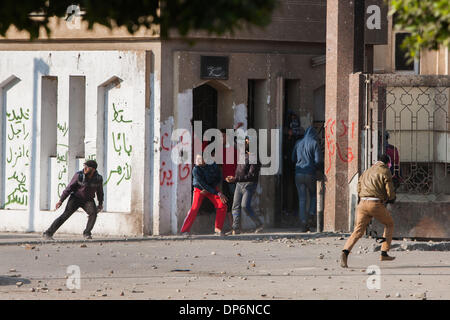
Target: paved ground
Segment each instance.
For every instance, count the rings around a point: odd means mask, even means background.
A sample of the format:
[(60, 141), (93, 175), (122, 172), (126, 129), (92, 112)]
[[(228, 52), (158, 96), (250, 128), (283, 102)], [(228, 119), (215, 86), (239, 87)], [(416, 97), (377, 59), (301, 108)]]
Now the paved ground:
[[(79, 236), (67, 235), (57, 235), (57, 242), (42, 242), (37, 234), (0, 233), (0, 299), (185, 299), (194, 300), (241, 299), (245, 300), (304, 299), (450, 299), (450, 251), (433, 251), (409, 250), (407, 245), (428, 244), (394, 241), (392, 254), (398, 258), (392, 262), (379, 262), (378, 246), (373, 239), (362, 238), (349, 258), (349, 269), (341, 269), (338, 264), (340, 251), (348, 235), (330, 234), (302, 234), (294, 232), (274, 230), (260, 235), (252, 234), (219, 238), (213, 236), (132, 238), (127, 241), (116, 238), (103, 238), (85, 242)], [(78, 266), (80, 271), (80, 288), (68, 289), (67, 284), (76, 274), (66, 268), (71, 265)], [(372, 265), (380, 267), (374, 274), (367, 274), (367, 268)]]

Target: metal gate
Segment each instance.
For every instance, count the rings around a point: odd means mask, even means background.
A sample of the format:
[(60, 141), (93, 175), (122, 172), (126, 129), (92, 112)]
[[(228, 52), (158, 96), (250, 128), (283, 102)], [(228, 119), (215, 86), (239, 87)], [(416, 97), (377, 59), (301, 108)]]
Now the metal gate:
[(450, 163), (449, 104), (449, 88), (443, 87), (386, 87), (386, 104), (381, 113), (381, 124), (379, 133), (381, 137), (379, 150), (389, 155), (391, 159), (391, 173), (398, 184), (397, 193), (404, 199), (414, 195), (421, 195), (431, 201), (435, 197), (449, 192), (448, 179), (450, 172)]
[[(427, 232), (422, 230), (420, 234), (425, 234), (431, 238), (435, 237), (433, 233), (438, 233), (441, 238), (443, 233), (448, 235), (448, 231), (430, 231), (438, 228), (439, 224), (449, 225), (450, 216), (450, 76), (443, 76), (370, 75), (366, 83), (368, 96), (366, 107), (366, 132), (368, 136), (366, 140), (366, 154), (372, 159), (368, 166), (374, 163), (380, 153), (386, 153), (390, 158), (390, 169), (393, 176), (396, 189), (397, 199), (396, 204), (391, 206), (394, 220), (403, 219), (401, 223), (396, 223), (401, 229), (397, 232), (397, 236), (417, 236), (417, 225), (423, 224), (425, 217), (429, 219)], [(371, 225), (369, 232), (376, 231), (380, 236), (379, 228)]]

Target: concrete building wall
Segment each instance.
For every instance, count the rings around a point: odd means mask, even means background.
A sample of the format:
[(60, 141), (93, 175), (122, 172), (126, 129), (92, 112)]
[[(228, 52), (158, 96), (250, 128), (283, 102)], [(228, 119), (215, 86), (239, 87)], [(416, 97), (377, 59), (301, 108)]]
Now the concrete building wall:
[[(257, 40), (269, 41), (267, 40), (298, 42), (302, 42), (323, 43), (325, 39), (326, 22), (326, 0), (316, 0), (312, 1), (296, 0), (279, 0), (278, 5), (272, 16), (272, 21), (267, 27), (263, 28), (252, 26), (246, 26), (239, 30), (235, 30), (234, 34), (227, 34), (220, 36), (208, 34), (207, 32), (197, 32), (193, 31), (188, 34), (188, 38), (194, 39), (215, 39), (220, 38), (224, 39)], [(49, 38), (43, 28), (39, 35), (39, 40), (46, 40), (51, 39), (51, 41), (68, 40), (89, 40), (93, 39), (104, 40), (139, 40), (146, 41), (150, 39), (159, 39), (160, 31), (159, 25), (149, 29), (141, 28), (131, 35), (125, 27), (109, 29), (96, 23), (90, 31), (88, 28), (88, 24), (77, 17), (74, 17), (71, 23), (66, 21), (62, 18), (50, 18), (49, 27), (52, 33)], [(29, 41), (29, 34), (23, 31), (19, 31), (14, 27), (10, 27), (7, 32), (5, 38), (9, 41)], [(171, 31), (170, 34), (172, 38), (176, 39), (180, 38), (175, 31)]]
[[(438, 50), (428, 50), (420, 52), (419, 57), (416, 62), (417, 67), (415, 71), (406, 72), (400, 71), (402, 73), (406, 73), (426, 75), (450, 75), (450, 65), (449, 48), (442, 47)], [(374, 45), (374, 73), (393, 73), (398, 72), (395, 67), (395, 39), (396, 33), (407, 32), (407, 31), (393, 31), (392, 17), (388, 16), (388, 43), (385, 45)]]
[[(191, 202), (191, 165), (173, 163), (172, 154), (180, 145), (181, 139), (170, 141), (174, 129), (185, 128), (192, 133), (193, 89), (207, 82), (218, 91), (218, 128), (232, 127), (242, 121), (247, 128), (248, 80), (257, 80), (255, 129), (281, 129), (283, 125), (284, 90), (288, 90), (290, 98), (288, 107), (297, 112), (304, 128), (313, 123), (318, 90), (324, 89), (325, 65), (311, 67), (311, 58), (325, 54), (326, 1), (282, 1), (273, 16), (272, 24), (263, 29), (240, 30), (232, 35), (215, 36), (200, 32), (191, 32), (188, 39), (195, 43), (180, 39), (174, 32), (172, 40), (160, 40), (158, 27), (148, 30), (141, 29), (132, 36), (123, 28), (108, 29), (97, 25), (91, 31), (83, 21), (77, 28), (70, 27), (60, 19), (50, 19), (51, 39), (42, 32), (37, 40), (30, 42), (28, 34), (10, 28), (5, 38), (0, 38), (0, 81), (2, 92), (1, 106), (11, 114), (10, 108), (32, 106), (29, 117), (25, 108), (21, 119), (24, 129), (14, 137), (23, 141), (31, 149), (29, 166), (26, 149), (16, 166), (23, 170), (25, 179), (19, 174), (15, 180), (5, 156), (0, 169), (0, 193), (6, 195), (14, 191), (12, 179), (28, 198), (8, 204), (0, 213), (0, 224), (4, 230), (44, 230), (59, 213), (51, 211), (65, 185), (86, 159), (95, 158), (105, 182), (105, 213), (100, 214), (93, 232), (113, 234), (168, 234), (178, 232)], [(274, 175), (261, 177), (254, 204), (270, 226), (279, 207), (278, 193), (281, 171)], [(225, 55), (230, 57), (230, 79), (223, 81), (206, 81), (199, 78), (199, 56), (203, 55)], [(84, 213), (78, 212), (62, 226), (61, 231), (80, 233), (85, 223)], [(7, 139), (8, 122), (0, 121), (1, 137)], [(9, 148), (11, 143), (4, 140), (3, 149)], [(19, 134), (33, 132), (24, 138)], [(273, 150), (269, 152), (281, 154), (280, 150)]]
[[(2, 190), (0, 217), (2, 231), (43, 231), (61, 213), (65, 206), (57, 211), (52, 210), (60, 194), (85, 159), (97, 159), (99, 163), (98, 171), (103, 175), (105, 184), (105, 213), (100, 213), (94, 232), (113, 234), (134, 234), (142, 232), (142, 222), (145, 179), (143, 173), (146, 163), (145, 151), (146, 116), (146, 51), (7, 51), (0, 55), (1, 112), (3, 156), (1, 176)], [(61, 231), (79, 233), (86, 220), (85, 213), (78, 212), (61, 227)]]
[[(174, 66), (164, 68), (169, 71), (174, 71), (166, 75), (172, 79), (174, 85), (172, 94), (164, 92), (165, 105), (174, 106), (173, 115), (174, 129), (184, 129), (192, 135), (192, 127), (190, 121), (193, 106), (192, 93), (195, 88), (206, 83), (218, 90), (218, 128), (232, 128), (242, 121), (247, 129), (248, 80), (257, 79), (255, 109), (255, 129), (279, 129), (282, 133), (283, 104), (284, 90), (290, 90), (293, 98), (291, 108), (300, 115), (301, 122), (305, 128), (312, 124), (314, 109), (314, 90), (324, 85), (324, 66), (311, 68), (311, 59), (314, 55), (287, 54), (273, 53), (267, 53), (235, 52), (232, 45), (220, 52), (212, 51), (178, 51), (175, 43), (163, 44), (163, 50), (174, 55)], [(260, 183), (255, 200), (256, 211), (263, 216), (268, 225), (272, 225), (278, 208), (280, 194), (272, 191), (278, 188), (280, 169), (277, 174), (270, 176), (261, 176)], [(171, 188), (177, 190), (171, 194), (177, 194), (176, 211), (172, 205), (172, 217), (178, 216), (171, 223), (172, 229), (179, 229), (189, 209), (191, 202), (191, 182), (190, 178), (183, 179), (184, 175), (179, 171), (179, 175), (172, 174), (175, 180)], [(217, 80), (209, 81), (200, 78), (200, 55), (220, 55), (229, 57), (229, 80)], [(282, 79), (294, 79), (290, 88), (284, 88)], [(251, 222), (244, 216), (243, 227), (251, 227)], [(269, 150), (281, 158), (281, 150)], [(171, 172), (175, 172), (182, 167), (173, 167)], [(167, 122), (173, 116), (167, 114)]]

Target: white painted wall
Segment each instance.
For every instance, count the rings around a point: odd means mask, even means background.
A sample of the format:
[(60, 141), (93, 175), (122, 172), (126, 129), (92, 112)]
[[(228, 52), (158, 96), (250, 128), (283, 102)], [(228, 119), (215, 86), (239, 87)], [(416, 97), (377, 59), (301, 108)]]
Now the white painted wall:
[[(0, 231), (43, 231), (64, 211), (65, 203), (58, 211), (52, 211), (60, 193), (86, 158), (97, 159), (100, 165), (98, 169), (105, 182), (105, 212), (99, 214), (94, 233), (125, 235), (135, 233), (136, 228), (127, 216), (131, 210), (131, 189), (133, 182), (143, 184), (143, 173), (133, 171), (133, 164), (140, 168), (144, 167), (144, 151), (135, 150), (133, 146), (145, 134), (145, 67), (145, 53), (138, 51), (33, 51), (3, 51), (0, 56), (0, 139), (2, 147), (0, 178)], [(81, 233), (85, 226), (87, 219), (83, 212), (77, 212), (60, 228), (60, 232)], [(42, 107), (48, 108), (54, 104), (54, 92), (47, 86), (42, 87), (42, 79), (46, 76), (52, 76), (57, 85), (57, 114), (50, 122), (40, 116), (50, 116), (47, 109), (43, 112)], [(50, 211), (41, 210), (45, 205), (49, 199)], [(41, 190), (41, 185), (48, 185), (48, 190)], [(43, 183), (42, 179), (49, 179), (47, 184)], [(56, 145), (53, 136), (56, 132)], [(144, 194), (137, 198), (144, 199)], [(50, 113), (54, 113), (54, 106)]]

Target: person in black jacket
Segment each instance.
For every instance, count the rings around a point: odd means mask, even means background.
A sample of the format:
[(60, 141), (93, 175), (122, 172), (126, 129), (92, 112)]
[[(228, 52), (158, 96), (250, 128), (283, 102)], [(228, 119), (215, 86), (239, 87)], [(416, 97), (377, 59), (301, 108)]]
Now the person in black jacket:
[[(59, 216), (43, 234), (44, 239), (49, 240), (53, 240), (53, 235), (66, 220), (80, 207), (88, 214), (88, 220), (86, 228), (83, 233), (84, 239), (92, 239), (91, 232), (95, 224), (98, 212), (100, 212), (103, 208), (104, 193), (103, 190), (103, 178), (97, 171), (97, 163), (93, 160), (89, 160), (84, 163), (83, 170), (76, 173), (69, 184), (62, 193), (59, 200), (56, 204), (55, 209), (57, 210), (61, 206), (65, 199), (69, 197), (67, 205), (63, 214)], [(94, 199), (96, 194), (99, 205), (96, 206)]]
[(233, 222), (231, 234), (235, 235), (241, 233), (240, 224), (241, 208), (252, 220), (256, 226), (255, 232), (257, 233), (263, 230), (263, 224), (259, 218), (256, 215), (251, 206), (251, 201), (257, 187), (259, 174), (261, 165), (256, 154), (249, 153), (249, 139), (246, 137), (245, 146), (246, 151), (245, 154), (245, 163), (237, 165), (235, 177), (231, 176), (226, 177), (226, 181), (230, 183), (236, 182), (236, 189), (234, 194), (232, 210)]

